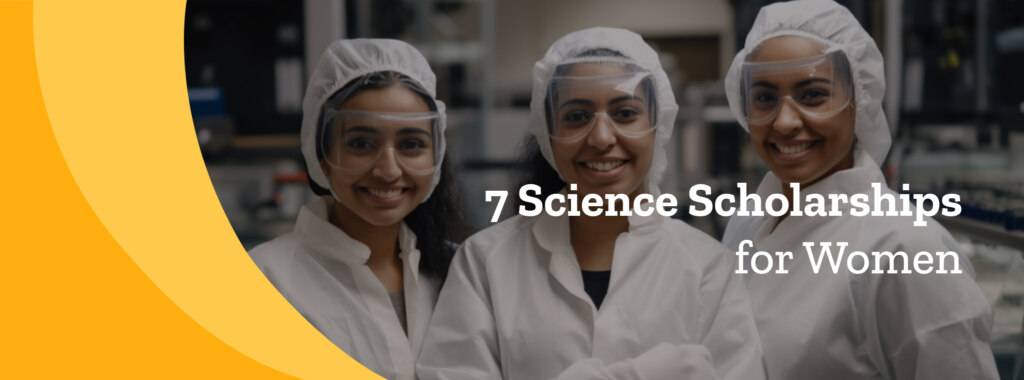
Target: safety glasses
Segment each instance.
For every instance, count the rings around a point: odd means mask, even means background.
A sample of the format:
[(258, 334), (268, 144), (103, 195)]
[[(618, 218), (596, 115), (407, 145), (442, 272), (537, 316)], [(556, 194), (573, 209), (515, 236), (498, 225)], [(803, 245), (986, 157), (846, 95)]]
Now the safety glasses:
[(348, 173), (358, 173), (368, 170), (382, 159), (394, 160), (405, 170), (412, 174), (419, 175), (431, 174), (436, 170), (438, 140), (440, 136), (438, 129), (439, 114), (435, 112), (407, 113), (388, 113), (345, 110), (326, 112), (323, 119), (323, 131), (319, 145), (320, 155), (330, 168)]
[(783, 103), (788, 103), (807, 117), (816, 118), (826, 118), (831, 117), (850, 105), (853, 95), (853, 89), (849, 66), (841, 50), (825, 54), (793, 61), (773, 62), (749, 62), (743, 64), (741, 85), (744, 91), (744, 110), (747, 122), (754, 125), (769, 123), (775, 119)]

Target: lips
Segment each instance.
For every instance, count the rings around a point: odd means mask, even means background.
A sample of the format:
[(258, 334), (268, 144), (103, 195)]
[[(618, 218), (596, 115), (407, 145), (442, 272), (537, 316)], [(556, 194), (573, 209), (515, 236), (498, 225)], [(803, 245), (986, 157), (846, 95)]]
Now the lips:
[(406, 190), (401, 188), (397, 189), (380, 189), (366, 188), (367, 192), (376, 197), (385, 199), (394, 198), (402, 194)]
[(610, 171), (622, 166), (626, 162), (623, 160), (616, 160), (614, 161), (589, 161), (583, 162), (583, 165), (590, 169), (597, 171), (603, 172)]
[(382, 188), (360, 187), (358, 188), (365, 196), (368, 201), (379, 206), (388, 207), (392, 207), (398, 205), (403, 201), (405, 194), (410, 188), (406, 187), (388, 187)]
[(811, 148), (816, 145), (817, 141), (804, 141), (806, 142), (794, 143), (779, 143), (777, 142), (769, 143), (775, 151), (784, 155), (798, 155), (809, 150)]

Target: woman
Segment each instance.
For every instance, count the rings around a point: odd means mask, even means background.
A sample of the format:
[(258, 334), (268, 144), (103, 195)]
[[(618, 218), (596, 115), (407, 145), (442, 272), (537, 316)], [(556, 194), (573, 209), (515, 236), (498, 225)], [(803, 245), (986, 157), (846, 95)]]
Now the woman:
[[(618, 378), (671, 379), (690, 378), (763, 379), (758, 341), (742, 282), (730, 272), (734, 256), (713, 239), (679, 221), (662, 216), (554, 216), (544, 213), (536, 217), (516, 216), (470, 237), (457, 253), (433, 317), (416, 371), (421, 379), (487, 379)], [(631, 200), (641, 193), (659, 193), (657, 185), (667, 162), (664, 150), (675, 120), (677, 105), (656, 53), (636, 34), (622, 29), (596, 28), (572, 33), (558, 40), (535, 66), (530, 130), (540, 148), (533, 161), (544, 163), (531, 183), (544, 187), (541, 198), (559, 191), (577, 193), (580, 200), (587, 194), (623, 194)]]
[(452, 180), (445, 161), (444, 104), (434, 98), (435, 78), (423, 56), (409, 44), (394, 40), (357, 39), (335, 41), (325, 52), (313, 74), (305, 96), (301, 140), (312, 189), (323, 197), (301, 209), (294, 231), (255, 248), (249, 254), (272, 283), (304, 317), (337, 346), (371, 370), (389, 379), (414, 379), (413, 366), (440, 287), (443, 282), (462, 226)]
[[(960, 251), (949, 234), (935, 220), (927, 220), (927, 227), (915, 227), (911, 216), (851, 216), (851, 205), (839, 202), (840, 216), (732, 217), (723, 241), (738, 251), (741, 241), (753, 242), (744, 251), (793, 252), (793, 259), (786, 263), (787, 274), (750, 274), (747, 282), (763, 347), (769, 379), (997, 379), (993, 357), (988, 344), (992, 316), (984, 297), (974, 282), (969, 261), (961, 255), (962, 274), (853, 274), (844, 262), (837, 274), (830, 269), (815, 275), (802, 242), (849, 243), (846, 252), (903, 251), (908, 253)], [(878, 164), (884, 160), (892, 140), (881, 106), (884, 91), (883, 62), (875, 43), (848, 10), (833, 2), (813, 0), (773, 4), (762, 8), (725, 80), (731, 109), (749, 133), (755, 149), (771, 171), (756, 190), (762, 199), (781, 192), (794, 204), (792, 184), (799, 184), (801, 197), (867, 193), (869, 206), (874, 204), (872, 183), (886, 184)], [(903, 269), (902, 261), (893, 267)]]

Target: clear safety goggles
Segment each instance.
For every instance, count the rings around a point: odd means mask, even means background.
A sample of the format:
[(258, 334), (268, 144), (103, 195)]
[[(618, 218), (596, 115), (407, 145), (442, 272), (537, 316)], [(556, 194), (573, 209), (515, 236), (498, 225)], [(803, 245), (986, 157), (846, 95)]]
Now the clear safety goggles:
[(331, 168), (348, 173), (360, 173), (370, 169), (381, 159), (393, 159), (406, 171), (415, 175), (425, 175), (433, 173), (436, 169), (438, 140), (441, 136), (438, 132), (439, 113), (435, 112), (409, 113), (387, 113), (347, 110), (333, 110), (325, 113), (320, 146), (320, 155)]
[(744, 108), (746, 119), (749, 124), (764, 124), (774, 120), (784, 101), (810, 118), (827, 118), (833, 116), (849, 106), (853, 95), (853, 89), (849, 66), (841, 50), (821, 55), (792, 61), (774, 62), (747, 62), (742, 65), (742, 82), (744, 93)]
[(653, 100), (653, 86), (648, 72), (635, 72), (618, 75), (600, 76), (571, 76), (553, 77), (547, 99), (547, 108), (550, 112), (550, 133), (552, 141), (575, 141), (589, 134), (597, 123), (610, 123), (623, 137), (634, 138), (645, 136), (655, 130), (650, 111)]

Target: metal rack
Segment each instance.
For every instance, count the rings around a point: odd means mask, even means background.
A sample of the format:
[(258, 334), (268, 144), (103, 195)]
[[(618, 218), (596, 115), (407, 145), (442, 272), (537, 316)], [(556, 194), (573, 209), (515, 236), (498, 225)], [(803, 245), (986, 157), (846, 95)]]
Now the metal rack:
[(933, 217), (945, 227), (951, 230), (964, 232), (969, 235), (991, 243), (1016, 248), (1024, 255), (1024, 232), (1016, 231), (1007, 231), (1001, 226), (989, 223), (982, 222), (959, 217), (947, 217), (939, 215)]

